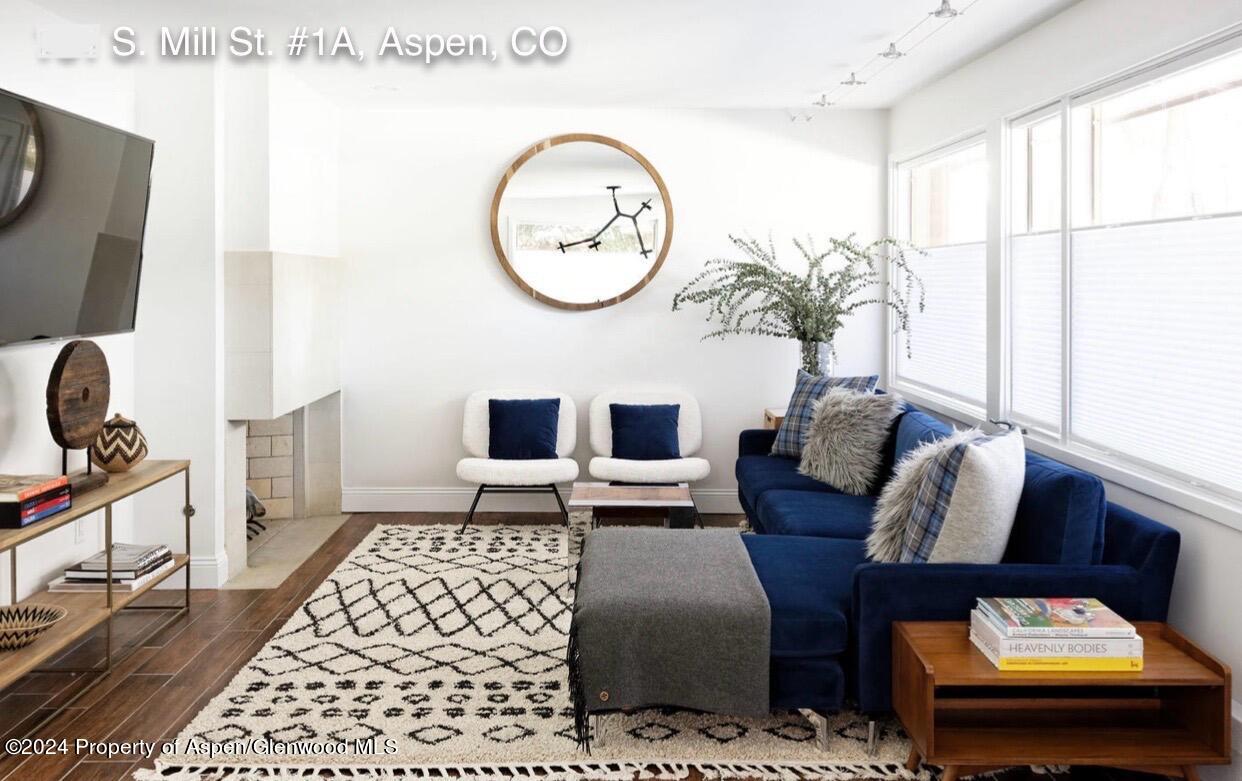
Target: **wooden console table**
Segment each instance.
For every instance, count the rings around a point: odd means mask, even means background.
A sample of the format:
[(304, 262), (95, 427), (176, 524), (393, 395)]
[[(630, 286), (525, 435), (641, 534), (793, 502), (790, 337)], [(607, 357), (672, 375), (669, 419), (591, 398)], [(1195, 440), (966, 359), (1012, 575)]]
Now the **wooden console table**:
[(967, 622), (896, 622), (893, 626), (893, 705), (913, 743), (907, 767), (914, 771), (921, 761), (944, 767), (943, 781), (1015, 765), (1082, 765), (1111, 766), (1197, 780), (1196, 765), (1230, 763), (1230, 670), (1167, 625), (1153, 622), (1135, 624), (1144, 641), (1144, 670), (1140, 672), (1000, 672), (969, 642)]
[[(70, 508), (22, 529), (0, 529), (0, 552), (9, 551), (10, 567), (10, 599), (17, 605), (17, 550), (20, 545), (103, 509), (103, 517), (108, 587), (104, 591), (67, 593), (42, 591), (32, 594), (20, 603), (57, 604), (67, 609), (68, 614), (30, 645), (13, 651), (0, 652), (0, 689), (5, 689), (30, 672), (93, 672), (101, 675), (50, 714), (48, 719), (68, 706), (111, 670), (112, 662), (112, 618), (122, 609), (175, 610), (169, 621), (189, 610), (190, 572), (190, 520), (194, 513), (190, 497), (190, 462), (183, 460), (145, 460), (129, 471), (111, 475), (109, 483), (74, 498)], [(185, 504), (180, 510), (184, 519), (185, 553), (173, 554), (173, 567), (133, 591), (114, 591), (112, 587), (112, 504), (179, 474), (184, 474)], [(105, 626), (105, 653), (103, 666), (83, 669), (53, 668), (42, 670), (41, 666), (101, 624)], [(184, 601), (182, 605), (133, 605), (134, 601), (176, 572), (185, 569)]]

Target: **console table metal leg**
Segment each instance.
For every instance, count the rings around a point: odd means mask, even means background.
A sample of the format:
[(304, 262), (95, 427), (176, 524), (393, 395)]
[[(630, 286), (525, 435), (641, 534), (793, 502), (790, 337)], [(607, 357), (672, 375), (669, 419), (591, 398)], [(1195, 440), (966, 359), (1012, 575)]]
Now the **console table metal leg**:
[(17, 567), (16, 546), (9, 549), (10, 557), (10, 605), (16, 605), (18, 600), (17, 595)]
[(190, 605), (191, 577), (192, 564), (191, 543), (191, 533), (190, 522), (195, 513), (191, 498), (191, 485), (190, 468), (187, 464), (184, 474), (185, 502), (182, 513), (184, 518), (185, 553), (187, 557), (185, 572), (184, 607), (188, 612)]
[(112, 518), (112, 505), (108, 503), (105, 507), (105, 549), (106, 571), (106, 598), (107, 612), (105, 631), (105, 671), (111, 671), (111, 654), (114, 600), (113, 593), (113, 551)]

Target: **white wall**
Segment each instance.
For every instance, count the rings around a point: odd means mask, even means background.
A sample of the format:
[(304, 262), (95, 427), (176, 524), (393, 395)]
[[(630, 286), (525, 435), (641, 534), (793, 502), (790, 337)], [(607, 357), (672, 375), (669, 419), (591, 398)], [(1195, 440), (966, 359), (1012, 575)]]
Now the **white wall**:
[[(0, 87), (130, 131), (135, 128), (133, 75), (124, 68), (105, 66), (87, 69), (41, 65), (34, 58), (33, 25), (63, 21), (24, 0), (6, 0), (0, 34)], [(50, 368), (65, 341), (0, 348), (0, 473), (57, 473), (60, 468), (60, 451), (51, 438), (46, 421), (45, 389)], [(102, 549), (102, 513), (97, 513), (21, 547), (18, 555), (18, 597), (22, 597), (43, 587), (62, 567)], [(125, 334), (94, 339), (108, 358), (111, 377), (111, 410), (137, 417), (134, 388), (134, 336)], [(114, 514), (114, 532), (119, 540), (131, 534), (132, 509), (129, 502), (119, 503)], [(9, 580), (7, 555), (0, 562), (1, 598), (7, 602)], [(73, 453), (69, 468), (80, 469), (86, 464), (84, 453)]]
[[(918, 90), (891, 110), (890, 145), (895, 158), (909, 157), (964, 134), (986, 131), (995, 171), (1003, 117), (1046, 103), (1065, 93), (1107, 77), (1242, 20), (1242, 6), (1234, 0), (1083, 0), (1040, 26), (936, 82)], [(1175, 527), (1182, 533), (1182, 546), (1169, 621), (1237, 670), (1242, 668), (1242, 622), (1236, 605), (1242, 582), (1237, 562), (1242, 561), (1242, 532), (1112, 483), (1106, 483), (1109, 499)], [(1204, 776), (1242, 778), (1242, 756), (1236, 754), (1233, 769), (1204, 769)], [(1242, 745), (1241, 698), (1235, 693), (1235, 753)], [(990, 247), (989, 257), (999, 258), (998, 247)], [(990, 338), (999, 338), (999, 328), (992, 327)], [(992, 182), (993, 194), (999, 193), (998, 183)], [(992, 225), (998, 224), (993, 204)]]
[[(274, 68), (269, 70), (270, 196), (270, 246), (262, 248), (293, 254), (332, 257), (339, 255), (338, 152), (342, 130), (341, 113), (337, 107), (288, 71)], [(353, 144), (354, 122), (344, 129)]]
[[(222, 281), (221, 220), (217, 219), (222, 138), (216, 104), (217, 69), (209, 66), (178, 67), (147, 64), (138, 67), (138, 130), (156, 142), (136, 343), (137, 398), (152, 457), (192, 459), (192, 500), (197, 512), (193, 520), (193, 577), (196, 585), (210, 587), (222, 583), (227, 572), (223, 530), (224, 420), (222, 413), (222, 338), (220, 308)], [(173, 481), (149, 490), (138, 499), (144, 541), (179, 543), (181, 487)]]
[[(786, 402), (798, 363), (796, 343), (771, 338), (739, 337), (704, 343), (699, 338), (709, 329), (703, 309), (671, 313), (672, 294), (712, 257), (731, 254), (728, 232), (776, 233), (783, 256), (792, 262), (791, 234), (843, 235), (855, 231), (864, 239), (880, 235), (883, 200), (886, 120), (885, 112), (835, 112), (810, 123), (792, 124), (783, 113), (767, 111), (582, 111), (505, 109), (352, 114), (341, 158), (341, 253), (346, 262), (343, 364), (343, 460), (346, 509), (465, 509), (472, 489), (455, 479), (454, 464), (461, 455), (462, 403), (473, 390), (509, 386), (535, 386), (565, 391), (579, 403), (579, 463), (588, 462), (586, 407), (592, 395), (607, 388), (639, 384), (676, 386), (697, 395), (706, 421), (703, 453), (714, 469), (698, 495), (705, 510), (737, 510), (733, 467), (738, 431), (761, 424), (763, 407)], [(542, 305), (525, 296), (505, 275), (490, 245), (489, 210), (494, 188), (507, 165), (532, 142), (558, 133), (590, 131), (632, 144), (658, 168), (669, 189), (676, 222), (671, 251), (661, 271), (645, 289), (623, 304), (591, 312), (567, 312)], [(873, 309), (856, 316), (837, 342), (844, 372), (879, 372), (881, 355), (881, 314)], [(529, 506), (510, 496), (486, 499), (486, 508)]]

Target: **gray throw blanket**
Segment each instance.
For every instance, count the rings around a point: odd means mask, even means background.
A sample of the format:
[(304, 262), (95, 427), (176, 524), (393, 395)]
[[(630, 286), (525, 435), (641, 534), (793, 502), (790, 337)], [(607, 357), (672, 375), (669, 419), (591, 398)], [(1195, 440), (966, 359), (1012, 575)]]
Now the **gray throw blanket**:
[(588, 714), (628, 708), (664, 706), (735, 715), (764, 715), (769, 709), (770, 606), (738, 533), (731, 530), (675, 530), (648, 528), (598, 529), (588, 535), (579, 568), (569, 647), (570, 681), (578, 743), (589, 749)]

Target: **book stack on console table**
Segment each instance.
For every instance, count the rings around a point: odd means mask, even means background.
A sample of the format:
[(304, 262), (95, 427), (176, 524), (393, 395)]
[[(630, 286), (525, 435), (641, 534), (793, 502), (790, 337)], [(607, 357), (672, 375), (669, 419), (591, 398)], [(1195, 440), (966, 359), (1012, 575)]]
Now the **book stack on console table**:
[(34, 475), (0, 475), (0, 528), (20, 529), (69, 508), (72, 502), (69, 478), (62, 476)]
[[(174, 567), (171, 551), (166, 545), (140, 545), (115, 542), (113, 546), (112, 588), (117, 591), (134, 591)], [(60, 592), (102, 591), (107, 588), (107, 565), (105, 552), (100, 552), (66, 569), (63, 576), (49, 583), (48, 592)]]
[(1001, 671), (1058, 672), (1135, 672), (1143, 670), (1143, 640), (1134, 627), (1095, 598), (980, 598), (971, 614), (970, 637), (976, 648)]

